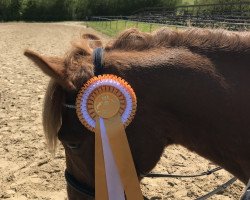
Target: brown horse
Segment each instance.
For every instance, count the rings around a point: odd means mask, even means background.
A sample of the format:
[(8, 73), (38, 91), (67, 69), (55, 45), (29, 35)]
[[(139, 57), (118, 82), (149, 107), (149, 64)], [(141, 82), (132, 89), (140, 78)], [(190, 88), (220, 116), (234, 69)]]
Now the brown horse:
[[(180, 144), (223, 167), (237, 177), (245, 184), (250, 177), (250, 158), (249, 154), (250, 138), (250, 32), (232, 32), (220, 30), (193, 29), (182, 31), (173, 31), (166, 29), (159, 30), (152, 34), (142, 33), (134, 29), (125, 32), (105, 46), (103, 60), (103, 73), (114, 74), (123, 78), (130, 83), (137, 95), (138, 101), (138, 107), (136, 117), (126, 131), (138, 175), (150, 172), (159, 160), (165, 147), (171, 144)], [(63, 107), (63, 103), (74, 104), (77, 92), (85, 82), (94, 76), (93, 49), (102, 46), (99, 38), (93, 35), (85, 34), (80, 40), (74, 43), (72, 48), (64, 58), (43, 56), (28, 50), (24, 54), (35, 62), (41, 70), (52, 78), (46, 94), (43, 117), (44, 128), (50, 150), (55, 151), (57, 137), (61, 141), (65, 149), (66, 157), (66, 164), (68, 172), (76, 178), (79, 183), (94, 187), (94, 135), (81, 125), (73, 108)], [(68, 185), (68, 193), (69, 199), (89, 199)]]

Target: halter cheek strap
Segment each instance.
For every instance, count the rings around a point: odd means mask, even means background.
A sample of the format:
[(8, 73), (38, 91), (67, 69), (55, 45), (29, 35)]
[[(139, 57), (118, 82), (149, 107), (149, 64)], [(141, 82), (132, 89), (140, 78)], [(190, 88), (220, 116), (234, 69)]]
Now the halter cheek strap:
[(93, 52), (93, 58), (94, 70), (95, 76), (101, 75), (103, 72), (103, 52), (104, 52), (103, 48), (96, 48)]

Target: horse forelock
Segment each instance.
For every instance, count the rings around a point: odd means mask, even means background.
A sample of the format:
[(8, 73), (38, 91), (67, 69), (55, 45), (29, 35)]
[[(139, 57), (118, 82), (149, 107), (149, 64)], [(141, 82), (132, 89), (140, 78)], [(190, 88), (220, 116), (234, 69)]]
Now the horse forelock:
[(48, 86), (45, 97), (43, 111), (43, 125), (45, 136), (46, 138), (49, 151), (54, 154), (57, 144), (57, 135), (58, 131), (61, 126), (61, 111), (62, 103), (64, 99), (64, 93), (62, 87), (56, 82), (52, 79), (51, 80)]

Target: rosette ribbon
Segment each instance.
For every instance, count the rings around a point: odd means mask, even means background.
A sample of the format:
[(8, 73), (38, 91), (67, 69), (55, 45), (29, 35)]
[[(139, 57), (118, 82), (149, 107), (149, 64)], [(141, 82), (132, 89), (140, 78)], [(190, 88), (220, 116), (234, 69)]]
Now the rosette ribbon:
[(136, 96), (130, 85), (122, 79), (113, 75), (102, 75), (91, 79), (83, 86), (78, 95), (76, 101), (77, 109), (77, 114), (82, 124), (90, 130), (95, 133), (95, 200), (125, 200), (125, 195), (127, 200), (143, 200), (139, 182), (126, 135), (125, 128), (132, 120), (135, 114), (137, 105)]

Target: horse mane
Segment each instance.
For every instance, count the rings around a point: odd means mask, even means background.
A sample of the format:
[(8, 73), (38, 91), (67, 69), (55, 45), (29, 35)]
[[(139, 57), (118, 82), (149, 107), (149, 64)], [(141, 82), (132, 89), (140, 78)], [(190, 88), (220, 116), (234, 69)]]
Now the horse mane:
[[(127, 51), (144, 51), (157, 48), (169, 48), (173, 47), (180, 48), (186, 48), (199, 53), (207, 54), (220, 52), (238, 54), (243, 55), (250, 54), (250, 32), (232, 32), (224, 30), (196, 29), (180, 30), (180, 31), (163, 28), (151, 34), (139, 32), (137, 29), (130, 29), (123, 32), (117, 39), (113, 40), (106, 45), (105, 51), (112, 51), (116, 50)], [(64, 99), (64, 92), (62, 87), (58, 83), (53, 80), (50, 80), (45, 97), (43, 113), (43, 126), (49, 150), (54, 154), (57, 144), (57, 133), (61, 125), (61, 110)], [(84, 59), (84, 55), (88, 55), (92, 54), (85, 38), (82, 38), (76, 42), (72, 43), (72, 48), (65, 57), (65, 63), (69, 70), (69, 76), (83, 76), (91, 73), (90, 67), (90, 63), (86, 63)], [(85, 68), (77, 68), (77, 66), (83, 66), (84, 63)]]
[(137, 29), (130, 29), (124, 32), (114, 41), (109, 44), (106, 48), (106, 50), (123, 50), (127, 51), (132, 50), (136, 50), (140, 51), (147, 50), (154, 48), (159, 48), (163, 47), (167, 48), (172, 47), (186, 48), (199, 53), (206, 54), (216, 53), (220, 52), (222, 53), (245, 54), (250, 54), (250, 32), (236, 32), (219, 29), (206, 29), (194, 28), (183, 30), (172, 30), (167, 28), (163, 28), (151, 33), (153, 34), (139, 32)]

